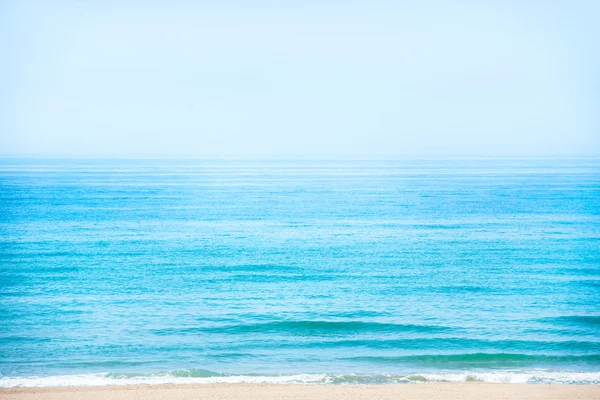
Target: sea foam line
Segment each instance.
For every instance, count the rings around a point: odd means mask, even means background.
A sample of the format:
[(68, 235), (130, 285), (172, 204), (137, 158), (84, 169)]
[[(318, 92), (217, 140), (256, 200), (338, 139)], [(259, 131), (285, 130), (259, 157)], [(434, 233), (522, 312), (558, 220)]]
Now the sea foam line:
[(533, 383), (556, 384), (600, 384), (600, 372), (568, 372), (536, 370), (538, 371), (504, 371), (484, 372), (478, 371), (427, 373), (404, 375), (359, 375), (355, 374), (343, 375), (320, 374), (272, 375), (257, 376), (251, 375), (241, 375), (198, 377), (188, 377), (176, 376), (180, 371), (155, 374), (128, 376), (121, 376), (108, 373), (102, 373), (37, 377), (0, 377), (0, 387), (4, 388), (21, 387), (45, 387), (90, 386), (137, 385), (154, 384), (203, 384), (226, 383), (301, 384), (381, 384), (404, 383), (449, 382), (468, 382), (473, 381), (497, 383)]

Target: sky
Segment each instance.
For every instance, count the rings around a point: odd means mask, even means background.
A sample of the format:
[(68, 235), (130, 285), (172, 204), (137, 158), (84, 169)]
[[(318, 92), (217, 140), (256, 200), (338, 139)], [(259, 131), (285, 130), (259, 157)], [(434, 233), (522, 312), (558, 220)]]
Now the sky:
[(524, 157), (600, 156), (600, 1), (379, 1), (257, 1), (0, 0), (0, 155), (9, 156), (271, 158)]

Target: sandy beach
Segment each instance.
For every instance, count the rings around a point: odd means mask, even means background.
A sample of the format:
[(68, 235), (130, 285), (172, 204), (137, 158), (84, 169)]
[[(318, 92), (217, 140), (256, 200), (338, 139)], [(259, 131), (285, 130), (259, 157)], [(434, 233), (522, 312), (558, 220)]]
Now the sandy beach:
[(463, 400), (476, 399), (498, 400), (511, 399), (527, 400), (532, 399), (567, 399), (571, 400), (582, 399), (600, 399), (600, 385), (542, 385), (520, 384), (468, 383), (439, 383), (437, 384), (399, 385), (286, 385), (240, 384), (188, 385), (159, 385), (45, 388), (13, 388), (0, 390), (0, 399), (13, 400), (41, 400), (70, 399), (95, 400), (105, 399), (124, 400), (142, 399), (153, 400), (222, 399), (244, 399), (248, 400), (277, 399), (341, 399), (346, 400), (369, 399), (394, 399), (413, 400), (436, 399), (459, 399)]

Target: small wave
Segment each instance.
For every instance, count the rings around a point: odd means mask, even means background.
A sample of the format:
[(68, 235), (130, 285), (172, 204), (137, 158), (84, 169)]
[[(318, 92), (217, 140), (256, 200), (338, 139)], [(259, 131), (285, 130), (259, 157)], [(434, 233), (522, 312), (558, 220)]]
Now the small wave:
[(141, 373), (107, 373), (105, 376), (112, 379), (132, 379), (148, 377), (150, 378), (154, 377), (159, 378), (163, 377), (186, 378), (204, 378), (221, 377), (226, 375), (208, 370), (202, 369), (185, 369), (183, 370), (176, 370), (167, 372)]
[(227, 383), (284, 384), (413, 384), (435, 382), (470, 382), (474, 381), (500, 383), (563, 384), (600, 384), (600, 372), (574, 372), (541, 370), (523, 371), (495, 371), (491, 372), (473, 371), (429, 373), (420, 373), (405, 375), (397, 375), (325, 374), (265, 375), (226, 375), (206, 370), (193, 369), (159, 373), (137, 374), (96, 373), (92, 374), (50, 376), (46, 377), (0, 377), (0, 384), (1, 388), (25, 387), (101, 386), (159, 384), (204, 384)]
[[(492, 340), (455, 337), (446, 337), (440, 338), (431, 337), (427, 338), (389, 339), (355, 339), (337, 338), (333, 340), (323, 340), (289, 344), (290, 347), (299, 348), (364, 348), (398, 350), (464, 351), (466, 349), (480, 349), (490, 353), (528, 351), (535, 352), (546, 351), (550, 352), (563, 351), (573, 352), (578, 351), (593, 354), (600, 354), (600, 342), (580, 341), (548, 341), (526, 340)], [(285, 344), (279, 344), (280, 347), (285, 347)]]
[(600, 327), (600, 316), (596, 315), (569, 315), (565, 316), (542, 318), (538, 320), (542, 322), (560, 325), (580, 325), (594, 327)]
[(600, 354), (580, 355), (565, 355), (561, 356), (526, 354), (494, 353), (470, 353), (466, 354), (417, 355), (411, 356), (376, 356), (354, 357), (348, 360), (363, 361), (374, 363), (396, 364), (407, 363), (430, 365), (463, 366), (484, 366), (488, 368), (492, 367), (511, 366), (538, 363), (592, 363), (596, 364), (600, 362)]
[(206, 333), (238, 334), (253, 333), (292, 333), (296, 334), (301, 333), (305, 335), (366, 332), (377, 332), (381, 333), (390, 332), (425, 332), (448, 331), (452, 328), (441, 326), (409, 324), (401, 324), (359, 321), (331, 321), (305, 320), (303, 321), (278, 321), (259, 323), (252, 323), (228, 325), (213, 327), (191, 327), (176, 329), (166, 329), (154, 330), (153, 332), (160, 335), (183, 334)]

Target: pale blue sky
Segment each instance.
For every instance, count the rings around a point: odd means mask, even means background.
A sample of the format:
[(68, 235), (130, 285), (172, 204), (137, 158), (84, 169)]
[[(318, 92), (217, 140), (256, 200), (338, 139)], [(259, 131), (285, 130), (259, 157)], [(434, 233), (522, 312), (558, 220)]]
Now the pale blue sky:
[(571, 156), (600, 154), (600, 1), (296, 1), (134, 1), (0, 0), (0, 153), (7, 155), (246, 157), (486, 157)]

